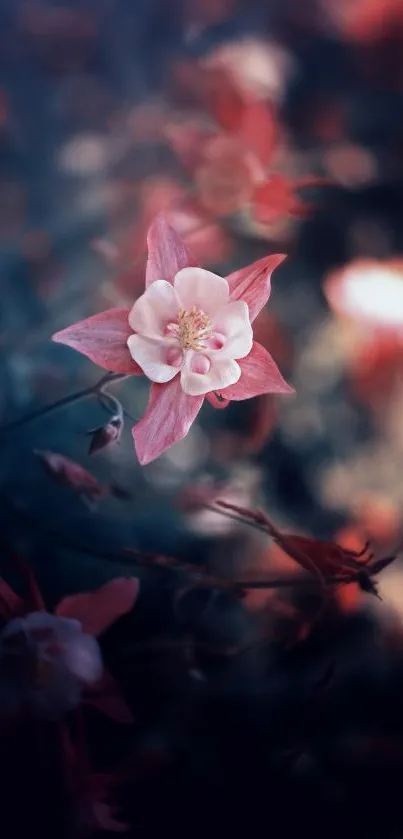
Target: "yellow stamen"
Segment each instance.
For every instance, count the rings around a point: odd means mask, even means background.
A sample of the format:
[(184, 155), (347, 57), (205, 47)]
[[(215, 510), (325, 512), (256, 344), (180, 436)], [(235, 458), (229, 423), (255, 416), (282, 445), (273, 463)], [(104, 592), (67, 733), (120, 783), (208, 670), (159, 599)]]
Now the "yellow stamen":
[(179, 312), (177, 332), (178, 339), (182, 350), (192, 349), (198, 352), (204, 350), (204, 342), (211, 334), (211, 322), (209, 317), (200, 309), (199, 310), (194, 305), (190, 311), (181, 308)]

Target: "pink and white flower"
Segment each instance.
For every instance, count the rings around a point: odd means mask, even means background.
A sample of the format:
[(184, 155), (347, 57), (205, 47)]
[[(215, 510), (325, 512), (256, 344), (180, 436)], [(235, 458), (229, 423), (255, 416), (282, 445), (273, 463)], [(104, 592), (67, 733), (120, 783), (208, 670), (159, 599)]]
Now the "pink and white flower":
[(45, 611), (42, 597), (34, 577), (24, 559), (19, 556), (19, 564), (24, 572), (28, 585), (28, 599), (24, 602), (0, 577), (0, 618), (6, 622), (0, 633), (0, 718), (17, 719), (26, 713), (46, 719), (57, 720), (83, 702), (94, 707), (116, 721), (126, 723), (132, 721), (132, 716), (112, 676), (103, 664), (100, 647), (97, 638), (117, 620), (131, 611), (139, 595), (139, 581), (135, 578), (115, 578), (93, 591), (66, 596), (57, 604), (54, 615)]
[(96, 683), (102, 677), (103, 667), (100, 648), (96, 639), (83, 631), (80, 621), (43, 612), (33, 612), (23, 617), (16, 617), (8, 623), (0, 635), (0, 710), (4, 713), (10, 712), (15, 713), (25, 708), (44, 718), (56, 718), (79, 705), (84, 686)]
[(107, 370), (134, 375), (145, 374), (152, 382), (149, 403), (145, 414), (133, 430), (136, 450), (140, 463), (147, 464), (186, 435), (206, 396), (217, 408), (227, 405), (230, 400), (241, 400), (265, 393), (289, 393), (293, 390), (284, 380), (269, 353), (253, 339), (252, 323), (269, 298), (271, 273), (284, 259), (284, 255), (271, 255), (235, 272), (224, 278), (203, 269), (196, 264), (185, 243), (167, 223), (163, 216), (158, 216), (149, 229), (145, 292), (130, 309), (112, 309), (75, 324), (55, 334), (53, 340), (73, 347)]

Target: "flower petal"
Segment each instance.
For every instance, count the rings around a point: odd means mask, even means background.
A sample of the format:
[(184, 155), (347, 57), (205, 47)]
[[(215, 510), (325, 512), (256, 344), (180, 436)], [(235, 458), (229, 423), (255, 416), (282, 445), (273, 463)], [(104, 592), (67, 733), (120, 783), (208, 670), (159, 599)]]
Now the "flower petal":
[(140, 366), (145, 375), (153, 382), (164, 383), (170, 381), (179, 371), (180, 364), (176, 366), (167, 363), (168, 354), (170, 348), (168, 342), (156, 342), (143, 337), (139, 335), (131, 335), (128, 340), (128, 346), (131, 354), (134, 359)]
[(0, 618), (10, 619), (19, 614), (23, 610), (24, 602), (11, 588), (5, 581), (4, 579), (0, 578)]
[(154, 460), (171, 446), (186, 436), (200, 409), (203, 402), (203, 396), (191, 397), (183, 393), (179, 376), (168, 384), (152, 384), (149, 401), (145, 414), (133, 429), (133, 434), (136, 451), (139, 461), (143, 465), (147, 464)]
[(93, 684), (99, 681), (103, 672), (103, 665), (101, 651), (98, 643), (93, 636), (85, 633), (80, 633), (72, 642), (66, 645), (65, 656), (65, 661), (69, 671), (83, 684)]
[(222, 348), (213, 351), (218, 353), (234, 359), (244, 358), (250, 352), (253, 342), (253, 333), (249, 318), (249, 312), (247, 304), (243, 301), (239, 300), (230, 303), (212, 319), (212, 329), (225, 337), (225, 342)]
[(134, 331), (149, 338), (163, 338), (166, 324), (178, 318), (179, 305), (177, 297), (173, 287), (170, 283), (164, 280), (157, 280), (150, 286), (146, 290), (138, 299), (134, 304), (129, 315), (129, 324)]
[(238, 401), (257, 396), (266, 393), (293, 393), (294, 389), (286, 383), (272, 358), (265, 348), (254, 341), (252, 349), (247, 357), (239, 361), (239, 365), (241, 369), (241, 377), (237, 383), (219, 391), (219, 395), (226, 399)]
[(278, 140), (278, 129), (273, 106), (270, 106), (268, 102), (259, 100), (252, 100), (246, 104), (243, 114), (239, 134), (247, 148), (253, 152), (264, 167), (268, 166), (277, 144)]
[(285, 260), (285, 255), (279, 254), (275, 254), (263, 258), (247, 266), (232, 273), (226, 277), (230, 290), (230, 298), (232, 301), (242, 299), (248, 304), (250, 321), (253, 321), (267, 302), (269, 298), (271, 289), (271, 273)]
[(194, 397), (207, 394), (214, 390), (221, 391), (221, 389), (235, 384), (241, 376), (241, 369), (239, 365), (235, 360), (218, 355), (211, 359), (211, 366), (207, 373), (201, 373), (193, 371), (191, 366), (192, 358), (192, 353), (187, 353), (185, 365), (181, 373), (181, 384), (185, 393)]
[(123, 615), (131, 611), (138, 596), (140, 584), (138, 578), (128, 578), (120, 577), (112, 580), (95, 591), (69, 596), (60, 601), (55, 611), (56, 615), (76, 619), (82, 624), (83, 631), (94, 636), (98, 636)]
[(132, 359), (127, 346), (127, 340), (132, 331), (128, 319), (130, 309), (111, 309), (79, 322), (56, 333), (52, 337), (53, 341), (67, 345), (80, 352), (89, 358), (95, 363), (107, 370), (118, 373), (125, 373), (133, 375), (141, 375), (142, 371)]
[(149, 228), (147, 237), (148, 253), (146, 272), (146, 287), (158, 280), (163, 279), (172, 283), (177, 272), (186, 267), (198, 265), (182, 237), (169, 225), (163, 214), (159, 214)]
[(280, 219), (288, 217), (292, 212), (296, 204), (295, 188), (291, 180), (280, 174), (273, 173), (264, 183), (257, 186), (253, 195), (252, 202), (252, 214), (254, 219), (262, 224), (271, 225)]
[(194, 306), (207, 314), (213, 314), (228, 303), (229, 295), (229, 289), (227, 280), (211, 272), (201, 268), (186, 268), (178, 272), (175, 278), (174, 287), (181, 305), (185, 309), (189, 311)]

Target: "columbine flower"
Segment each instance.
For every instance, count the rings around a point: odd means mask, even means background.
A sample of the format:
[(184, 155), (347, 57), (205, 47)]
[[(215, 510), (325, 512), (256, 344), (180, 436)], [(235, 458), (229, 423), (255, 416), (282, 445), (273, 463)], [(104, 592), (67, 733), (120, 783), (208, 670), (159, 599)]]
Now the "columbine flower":
[(3, 712), (17, 713), (25, 708), (38, 715), (47, 718), (56, 718), (78, 706), (84, 686), (93, 684), (100, 679), (103, 669), (100, 647), (94, 637), (83, 632), (79, 621), (42, 612), (34, 612), (22, 617), (15, 618), (8, 623), (0, 635), (0, 707)]
[[(115, 578), (94, 591), (67, 596), (58, 603), (54, 614), (43, 611), (43, 600), (29, 567), (23, 558), (19, 556), (19, 566), (24, 572), (28, 584), (29, 596), (26, 604), (0, 577), (0, 618), (7, 621), (0, 634), (0, 714), (18, 719), (27, 711), (44, 719), (58, 719), (84, 701), (118, 722), (132, 722), (131, 714), (123, 699), (111, 674), (103, 666), (100, 649), (96, 639), (121, 617), (131, 611), (139, 593), (139, 581), (135, 578)], [(38, 611), (27, 611), (28, 602), (34, 604)]]
[(266, 392), (287, 393), (293, 391), (284, 380), (269, 353), (259, 344), (253, 341), (252, 323), (270, 296), (270, 275), (283, 260), (283, 255), (273, 255), (260, 260), (223, 278), (197, 266), (185, 243), (159, 215), (150, 228), (148, 236), (148, 259), (146, 273), (146, 290), (131, 309), (112, 309), (75, 324), (53, 336), (53, 340), (73, 347), (107, 370), (134, 375), (145, 374), (152, 382), (150, 398), (146, 414), (135, 427), (133, 433), (138, 458), (142, 464), (148, 463), (185, 436), (200, 410), (205, 396), (216, 406), (220, 403), (216, 395), (227, 401), (246, 399)]

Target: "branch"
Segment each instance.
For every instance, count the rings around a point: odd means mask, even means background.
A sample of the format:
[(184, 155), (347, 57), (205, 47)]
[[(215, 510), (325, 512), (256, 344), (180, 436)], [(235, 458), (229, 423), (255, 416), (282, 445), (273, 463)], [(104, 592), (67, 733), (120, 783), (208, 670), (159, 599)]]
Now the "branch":
[(65, 406), (79, 402), (94, 394), (102, 393), (104, 397), (106, 394), (102, 391), (105, 386), (114, 382), (127, 378), (126, 374), (107, 373), (95, 384), (81, 390), (77, 391), (46, 406), (37, 409), (27, 414), (0, 427), (0, 434), (10, 432)]

